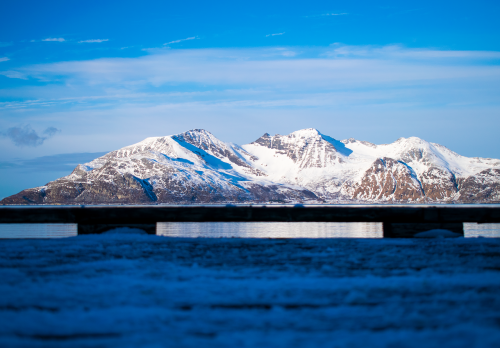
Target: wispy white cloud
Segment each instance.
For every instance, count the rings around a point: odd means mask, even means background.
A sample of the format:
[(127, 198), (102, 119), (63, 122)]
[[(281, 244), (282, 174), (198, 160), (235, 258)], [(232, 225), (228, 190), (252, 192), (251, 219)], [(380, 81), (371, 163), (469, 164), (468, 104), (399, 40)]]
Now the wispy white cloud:
[(67, 41), (63, 38), (45, 38), (47, 39), (42, 39), (42, 41), (51, 42), (62, 42)]
[(275, 47), (277, 48), (267, 50), (262, 52), (261, 56), (263, 59), (266, 58), (272, 58), (276, 59), (278, 56), (289, 57), (294, 57), (303, 52), (301, 51), (295, 51), (294, 49), (287, 47)]
[[(500, 109), (500, 51), (459, 51), (405, 48), (400, 46), (348, 46), (337, 44), (323, 49), (302, 47), (277, 47), (253, 49), (177, 49), (152, 51), (144, 56), (131, 58), (106, 58), (82, 61), (71, 61), (25, 66), (0, 73), (11, 78), (36, 79), (45, 83), (0, 90), (3, 130), (11, 127), (23, 119), (42, 117), (65, 129), (65, 134), (83, 134), (81, 128), (93, 136), (102, 130), (98, 143), (108, 142), (110, 134), (104, 131), (118, 123), (121, 128), (114, 133), (117, 144), (125, 145), (140, 136), (164, 135), (191, 128), (206, 127), (215, 132), (227, 126), (229, 135), (237, 128), (240, 135), (249, 133), (247, 127), (241, 128), (242, 119), (255, 128), (272, 123), (277, 127), (306, 128), (314, 121), (321, 128), (358, 130), (365, 126), (367, 135), (378, 129), (387, 135), (387, 127), (399, 127), (395, 138), (405, 135), (400, 131), (406, 129), (428, 131), (430, 125), (448, 117), (447, 126), (468, 128), (462, 135), (481, 134), (482, 129), (496, 129), (484, 114), (493, 119)], [(449, 118), (461, 114), (460, 121), (449, 123)], [(151, 124), (158, 125), (158, 134), (151, 134)], [(61, 139), (64, 135), (46, 143), (47, 148)], [(121, 131), (127, 133), (127, 142), (118, 135)], [(146, 121), (137, 126), (137, 114)], [(443, 133), (438, 126), (430, 128)]]
[(0, 57), (0, 62), (11, 60), (7, 57)]
[(109, 41), (109, 39), (90, 39), (88, 40), (83, 40), (77, 42), (79, 43), (99, 43)]
[(416, 48), (406, 48), (399, 45), (373, 46), (350, 46), (339, 43), (333, 43), (330, 47), (323, 55), (333, 58), (348, 58), (352, 59), (356, 58), (377, 59), (393, 59), (400, 60), (404, 59), (421, 60), (441, 60), (458, 59), (460, 60), (469, 59), (481, 61), (488, 60), (496, 60), (500, 59), (500, 52), (496, 51), (470, 51), (448, 50), (443, 50)]
[(9, 70), (7, 71), (0, 71), (0, 75), (2, 75), (11, 78), (21, 79), (26, 80), (28, 79), (27, 74), (21, 71)]
[(342, 13), (338, 12), (340, 13), (325, 13), (317, 15), (313, 15), (305, 16), (307, 18), (317, 17), (332, 16), (342, 16), (350, 14), (348, 13)]
[[(21, 79), (34, 78), (46, 82), (49, 86), (26, 89), (26, 93), (35, 93), (35, 99), (43, 95), (57, 95), (62, 98), (87, 97), (95, 101), (108, 99), (117, 100), (126, 95), (137, 95), (141, 100), (154, 99), (156, 94), (172, 87), (174, 83), (180, 91), (187, 87), (191, 93), (211, 88), (227, 90), (272, 89), (277, 93), (288, 94), (290, 98), (297, 99), (297, 95), (307, 95), (328, 92), (336, 93), (347, 88), (356, 93), (365, 94), (367, 90), (386, 91), (397, 89), (415, 89), (414, 95), (418, 95), (421, 89), (443, 95), (443, 86), (447, 86), (450, 94), (469, 91), (468, 101), (491, 98), (500, 102), (500, 98), (494, 96), (500, 84), (500, 52), (462, 51), (446, 51), (404, 48), (397, 46), (373, 47), (336, 45), (321, 52), (310, 53), (304, 47), (298, 56), (294, 50), (285, 47), (260, 49), (208, 49), (159, 51), (137, 58), (107, 58), (84, 61), (75, 61), (36, 65), (0, 72), (4, 76)], [(446, 104), (454, 99), (446, 97)], [(71, 90), (67, 90), (66, 85), (72, 85)], [(457, 99), (464, 100), (462, 95)], [(288, 97), (281, 95), (281, 99)]]
[[(346, 83), (352, 85), (379, 84), (391, 81), (433, 81), (452, 78), (498, 78), (499, 65), (484, 65), (479, 61), (495, 55), (500, 58), (500, 52), (468, 52), (406, 49), (395, 46), (377, 48), (353, 46), (334, 47), (317, 57), (285, 59), (281, 58), (283, 52), (294, 52), (290, 50), (263, 49), (247, 50), (217, 49), (177, 50), (157, 53), (137, 58), (106, 58), (88, 61), (66, 62), (38, 65), (17, 69), (18, 73), (47, 81), (57, 77), (81, 83), (104, 84), (110, 83), (159, 86), (173, 82), (197, 83), (213, 85), (228, 84), (264, 85), (285, 83), (300, 86), (303, 82), (313, 86), (334, 86)], [(462, 63), (454, 60), (456, 58), (463, 59)], [(294, 55), (287, 53), (288, 57)]]
[(270, 34), (266, 35), (266, 37), (275, 36), (277, 36), (285, 34), (285, 32), (281, 32), (283, 33), (278, 33)]
[(188, 37), (188, 38), (176, 40), (165, 43), (163, 44), (166, 45), (178, 43), (185, 41), (197, 39), (197, 37)]

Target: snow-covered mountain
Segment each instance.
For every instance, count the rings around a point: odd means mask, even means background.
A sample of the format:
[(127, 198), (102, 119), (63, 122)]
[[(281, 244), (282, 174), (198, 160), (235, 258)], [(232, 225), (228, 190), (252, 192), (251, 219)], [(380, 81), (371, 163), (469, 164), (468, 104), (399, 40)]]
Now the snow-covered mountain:
[(391, 144), (378, 145), (353, 139), (339, 141), (312, 129), (299, 130), (288, 135), (264, 135), (252, 143), (241, 146), (223, 142), (204, 130), (196, 129), (172, 136), (148, 138), (139, 143), (111, 152), (89, 163), (80, 165), (69, 175), (37, 188), (25, 190), (3, 200), (1, 204), (89, 204), (126, 203), (131, 204), (174, 203), (261, 202), (399, 202), (412, 203), (435, 202), (500, 202), (500, 159), (468, 158), (457, 154), (443, 146), (414, 137), (399, 139)]

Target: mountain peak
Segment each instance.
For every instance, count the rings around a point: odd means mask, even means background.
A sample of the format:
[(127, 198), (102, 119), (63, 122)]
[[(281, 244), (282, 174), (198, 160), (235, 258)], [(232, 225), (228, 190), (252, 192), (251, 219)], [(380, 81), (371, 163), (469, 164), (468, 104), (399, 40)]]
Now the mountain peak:
[(425, 145), (429, 145), (430, 143), (418, 137), (413, 136), (411, 137), (407, 137), (409, 138), (402, 137), (396, 140), (395, 143), (401, 144), (405, 144), (418, 146)]
[(293, 132), (288, 135), (292, 137), (303, 138), (309, 138), (314, 137), (321, 136), (321, 134), (317, 129), (311, 128), (306, 128), (308, 129), (304, 129)]
[(317, 138), (323, 136), (317, 129), (311, 128), (299, 130), (286, 135), (274, 134), (276, 135), (272, 136), (267, 132), (251, 144), (259, 144), (268, 147), (272, 147), (272, 143), (279, 139), (284, 140), (286, 137), (287, 142), (294, 141), (294, 139), (304, 139)]
[(184, 136), (193, 137), (206, 136), (211, 138), (215, 138), (215, 136), (211, 133), (208, 131), (204, 129), (192, 129), (185, 132), (177, 134), (176, 136)]
[(274, 155), (285, 156), (291, 159), (300, 169), (309, 168), (322, 168), (343, 162), (345, 157), (348, 157), (353, 151), (346, 148), (344, 144), (333, 138), (322, 134), (316, 129), (312, 128), (308, 128), (293, 132), (287, 135), (277, 135), (271, 136), (267, 133), (249, 145), (250, 146), (258, 145), (275, 151)]
[(172, 139), (177, 140), (183, 141), (194, 145), (198, 147), (206, 148), (214, 145), (219, 146), (224, 146), (225, 143), (220, 140), (211, 133), (203, 129), (193, 129), (188, 131), (172, 136)]
[(352, 137), (350, 138), (341, 140), (340, 142), (346, 145), (353, 144), (360, 144), (368, 147), (375, 148), (378, 146), (370, 142), (361, 140), (358, 140)]

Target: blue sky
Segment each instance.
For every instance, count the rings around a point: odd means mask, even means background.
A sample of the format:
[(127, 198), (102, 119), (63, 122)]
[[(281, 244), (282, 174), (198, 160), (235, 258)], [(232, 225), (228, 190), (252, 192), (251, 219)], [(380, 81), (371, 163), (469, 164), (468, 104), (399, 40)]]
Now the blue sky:
[(146, 137), (174, 134), (193, 128), (206, 128), (222, 140), (245, 144), (267, 132), (285, 134), (303, 128), (313, 127), (337, 139), (353, 137), (377, 143), (389, 143), (400, 137), (416, 136), (442, 144), (463, 155), (500, 158), (500, 44), (499, 3), (492, 1), (427, 1), (411, 2), (389, 1), (254, 1), (250, 2), (160, 1), (13, 1), (0, 3), (0, 178), (0, 198), (23, 188), (40, 185), (68, 173), (68, 157), (60, 154), (78, 153), (74, 157), (83, 161), (96, 153), (108, 151), (137, 142)]

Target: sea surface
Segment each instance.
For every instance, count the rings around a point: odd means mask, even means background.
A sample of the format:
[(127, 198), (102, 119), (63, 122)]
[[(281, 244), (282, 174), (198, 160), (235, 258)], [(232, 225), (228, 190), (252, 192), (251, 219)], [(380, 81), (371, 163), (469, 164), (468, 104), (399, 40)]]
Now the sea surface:
[[(187, 223), (157, 223), (157, 235), (173, 237), (202, 238), (382, 238), (382, 223), (355, 223), (293, 222), (286, 223), (280, 222), (215, 222)], [(0, 224), (0, 238), (18, 239), (27, 238), (63, 238), (77, 235), (77, 224), (56, 224)], [(464, 229), (465, 237), (489, 237), (500, 238), (500, 224), (488, 224), (464, 223)]]

